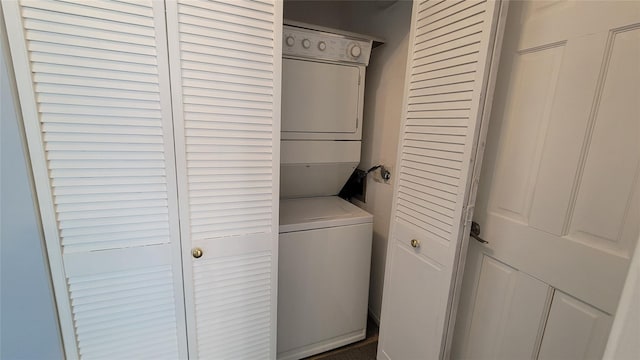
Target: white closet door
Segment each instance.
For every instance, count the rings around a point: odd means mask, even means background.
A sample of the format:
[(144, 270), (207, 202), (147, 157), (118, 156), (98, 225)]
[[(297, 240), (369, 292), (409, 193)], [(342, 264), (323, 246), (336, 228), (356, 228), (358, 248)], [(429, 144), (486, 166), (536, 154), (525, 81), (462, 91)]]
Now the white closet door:
[(187, 356), (172, 131), (167, 54), (163, 3), (150, 1), (108, 2), (70, 0), (66, 1), (2, 1), (30, 153), (67, 358), (162, 358), (175, 359)]
[[(275, 1), (222, 0), (214, 1), (185, 1), (168, 1), (167, 12), (178, 176), (188, 332), (190, 357), (205, 359), (258, 359), (275, 358), (278, 210), (282, 3)], [(198, 258), (192, 256), (193, 249), (200, 249), (203, 255)]]
[(407, 70), (404, 107), (398, 154), (399, 173), (395, 185), (385, 278), (378, 359), (436, 359), (442, 357), (449, 324), (449, 311), (459, 258), (467, 230), (467, 205), (471, 198), (472, 178), (482, 115), (489, 82), (489, 74), (501, 10), (501, 1), (414, 1)]

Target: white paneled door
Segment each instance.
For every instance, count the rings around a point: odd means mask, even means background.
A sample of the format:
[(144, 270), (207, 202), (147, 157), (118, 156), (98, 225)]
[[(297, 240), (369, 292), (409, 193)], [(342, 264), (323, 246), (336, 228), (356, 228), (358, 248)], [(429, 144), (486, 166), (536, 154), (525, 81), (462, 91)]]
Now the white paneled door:
[(282, 2), (268, 0), (198, 1), (167, 1), (167, 11), (178, 178), (189, 348), (190, 358), (213, 359), (259, 359), (276, 358), (276, 316), (279, 159), (280, 130), (279, 126), (280, 108)]
[(468, 231), (468, 204), (473, 203), (473, 171), (480, 138), (481, 121), (486, 97), (491, 93), (491, 68), (500, 37), (500, 26), (506, 5), (499, 1), (414, 1), (407, 70), (405, 97), (398, 153), (399, 173), (395, 185), (382, 308), (378, 359), (437, 359), (445, 355), (446, 339), (449, 332), (449, 311), (455, 282), (459, 255), (465, 252), (463, 239)]
[(34, 175), (66, 354), (67, 358), (143, 359), (262, 359), (275, 358), (280, 100), (282, 3), (268, 0), (172, 1), (39, 1), (2, 1)]
[[(601, 359), (639, 230), (640, 203), (640, 3), (628, 1), (594, 2), (559, 2), (528, 1), (513, 3), (509, 12), (484, 165), (475, 217), (481, 228), (481, 236), (490, 243), (483, 245), (474, 241), (470, 245), (455, 340), (455, 358), (482, 359), (538, 358), (543, 359)], [(518, 347), (510, 338), (514, 325), (519, 325)], [(532, 294), (526, 298), (515, 297), (518, 288), (526, 288)], [(521, 320), (509, 315), (516, 310)], [(508, 272), (522, 274), (513, 277)]]

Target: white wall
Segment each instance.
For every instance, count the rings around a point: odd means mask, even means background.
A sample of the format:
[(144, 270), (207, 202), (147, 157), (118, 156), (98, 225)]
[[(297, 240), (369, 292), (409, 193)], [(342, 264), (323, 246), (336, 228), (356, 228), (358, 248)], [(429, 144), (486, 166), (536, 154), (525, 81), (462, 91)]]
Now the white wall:
[[(373, 50), (365, 81), (365, 99), (362, 153), (360, 168), (365, 169), (381, 163), (390, 168), (395, 177), (397, 147), (403, 94), (411, 9), (411, 2), (405, 0), (393, 1), (312, 1), (291, 0), (285, 1), (284, 12), (285, 18), (377, 36), (385, 40), (385, 44)], [(374, 215), (374, 229), (369, 304), (370, 313), (378, 320), (380, 314), (390, 216), (393, 185), (374, 182), (370, 176), (367, 185), (366, 203), (355, 203)]]
[(632, 260), (611, 331), (603, 358), (606, 360), (628, 360), (637, 359), (640, 354), (640, 240), (639, 238)]
[(2, 52), (0, 61), (0, 229), (0, 358), (4, 360), (27, 359), (63, 359), (63, 354), (49, 277), (32, 189), (24, 147), (15, 107), (12, 78), (9, 77), (8, 51), (5, 37), (4, 24), (0, 23)]

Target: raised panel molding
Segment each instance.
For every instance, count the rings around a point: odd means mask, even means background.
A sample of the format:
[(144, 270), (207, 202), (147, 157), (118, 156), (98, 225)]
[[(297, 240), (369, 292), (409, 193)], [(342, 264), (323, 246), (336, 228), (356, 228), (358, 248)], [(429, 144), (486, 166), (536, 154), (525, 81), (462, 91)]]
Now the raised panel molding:
[(567, 232), (569, 237), (629, 257), (634, 238), (622, 236), (627, 232), (625, 227), (637, 227), (631, 219), (638, 219), (637, 206), (633, 206), (632, 202), (637, 192), (637, 177), (640, 161), (640, 106), (640, 85), (636, 79), (640, 78), (640, 27), (635, 26), (613, 31), (610, 36), (594, 104), (589, 135), (585, 141), (588, 145), (588, 152), (583, 150), (581, 171), (576, 184), (575, 199), (572, 216)]
[(540, 166), (535, 181), (535, 190), (532, 200), (528, 226), (559, 236), (565, 235), (565, 225), (568, 218), (577, 175), (579, 171), (579, 159), (584, 150), (583, 145), (592, 111), (593, 95), (596, 89), (602, 61), (600, 55), (605, 48), (606, 37), (602, 34), (594, 34), (566, 43), (562, 65), (560, 69), (561, 77), (558, 82), (554, 101), (552, 105), (547, 133), (543, 139), (544, 143)]
[(480, 265), (480, 274), (476, 284), (474, 295), (467, 293), (467, 296), (473, 296), (471, 314), (469, 319), (461, 319), (458, 325), (467, 329), (455, 329), (458, 335), (468, 339), (466, 344), (456, 344), (457, 348), (454, 354), (455, 359), (527, 359), (534, 358), (538, 348), (540, 335), (543, 331), (553, 288), (530, 276), (504, 264), (484, 253)]
[(595, 308), (557, 290), (556, 290), (553, 299), (541, 345), (538, 360), (581, 359), (601, 359), (604, 352), (611, 325), (613, 320), (611, 316)]
[(501, 153), (496, 164), (496, 184), (492, 190), (494, 201), (490, 206), (492, 210), (517, 221), (528, 223), (531, 204), (534, 193), (544, 142), (551, 115), (551, 110), (561, 64), (564, 54), (564, 43), (537, 49), (528, 49), (519, 51), (513, 65), (515, 76), (509, 85), (509, 94), (505, 101), (503, 133), (500, 148), (512, 148), (517, 147), (519, 151)]

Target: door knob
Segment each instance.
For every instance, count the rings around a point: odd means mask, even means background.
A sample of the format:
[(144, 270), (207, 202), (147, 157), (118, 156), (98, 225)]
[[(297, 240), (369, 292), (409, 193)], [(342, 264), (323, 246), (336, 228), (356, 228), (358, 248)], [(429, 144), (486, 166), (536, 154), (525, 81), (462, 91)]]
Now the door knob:
[(203, 254), (203, 253), (202, 249), (198, 248), (194, 248), (192, 251), (192, 256), (195, 258), (200, 258)]
[(412, 247), (416, 248), (420, 247), (420, 241), (416, 239), (412, 239), (411, 242), (410, 241)]
[(488, 244), (488, 241), (485, 240), (480, 237), (480, 233), (481, 231), (480, 226), (477, 222), (473, 221), (471, 226), (470, 235), (470, 236), (478, 241), (483, 244)]

